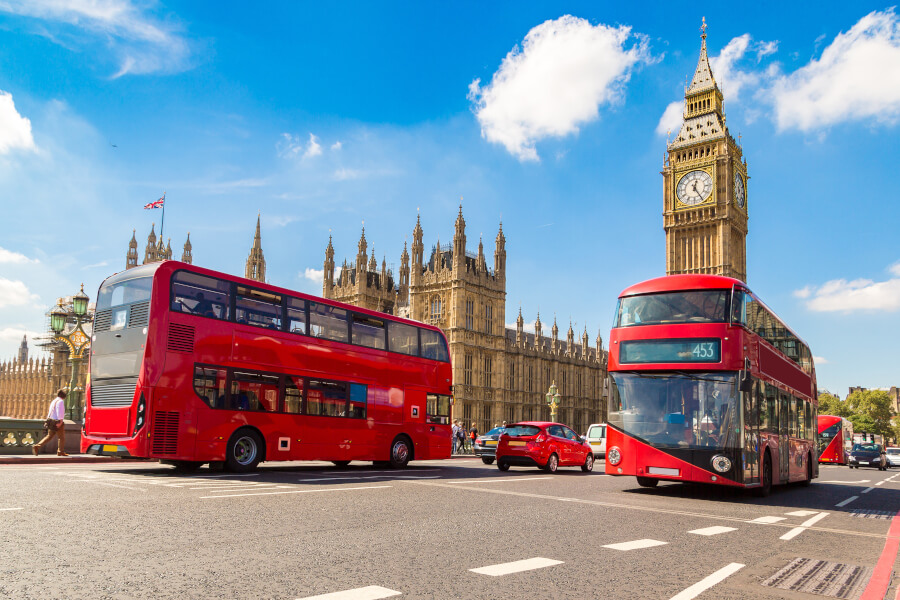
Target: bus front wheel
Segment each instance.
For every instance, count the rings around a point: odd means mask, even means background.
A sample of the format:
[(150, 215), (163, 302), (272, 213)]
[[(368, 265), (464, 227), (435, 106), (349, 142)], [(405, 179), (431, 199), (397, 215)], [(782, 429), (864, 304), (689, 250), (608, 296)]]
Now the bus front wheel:
[(405, 468), (411, 459), (412, 455), (412, 448), (409, 439), (404, 436), (398, 436), (392, 443), (390, 453), (390, 464), (392, 468), (397, 469)]
[(226, 451), (226, 469), (233, 472), (248, 472), (254, 470), (262, 458), (263, 447), (262, 442), (258, 434), (249, 429), (240, 429), (233, 434), (229, 440)]
[(761, 482), (760, 487), (756, 489), (758, 497), (766, 497), (771, 494), (772, 486), (772, 463), (770, 454), (766, 452), (763, 463)]
[(636, 476), (637, 482), (641, 487), (646, 487), (650, 488), (657, 487), (659, 480), (654, 478)]

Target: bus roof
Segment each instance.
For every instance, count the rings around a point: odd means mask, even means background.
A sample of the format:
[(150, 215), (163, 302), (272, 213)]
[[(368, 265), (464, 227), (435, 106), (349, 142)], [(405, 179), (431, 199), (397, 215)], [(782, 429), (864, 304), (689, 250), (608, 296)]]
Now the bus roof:
[(618, 297), (646, 294), (686, 290), (711, 289), (731, 289), (734, 285), (747, 286), (741, 281), (734, 278), (716, 275), (700, 274), (679, 274), (655, 278), (635, 284), (625, 289)]

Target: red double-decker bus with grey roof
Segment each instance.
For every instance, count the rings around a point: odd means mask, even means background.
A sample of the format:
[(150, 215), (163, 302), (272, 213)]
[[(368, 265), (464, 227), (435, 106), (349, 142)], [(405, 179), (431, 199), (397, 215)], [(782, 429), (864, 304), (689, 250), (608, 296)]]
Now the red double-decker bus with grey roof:
[(825, 415), (818, 415), (818, 459), (820, 463), (828, 463), (844, 465), (848, 464), (848, 455), (853, 444), (853, 427), (851, 422), (845, 418), (839, 416)]
[(606, 465), (607, 474), (636, 476), (639, 485), (652, 487), (665, 480), (754, 488), (767, 495), (773, 485), (796, 481), (808, 483), (818, 475), (816, 439), (817, 408), (815, 371), (810, 348), (738, 279), (701, 274), (660, 277), (629, 287), (620, 294), (610, 341), (609, 373), (610, 381)]
[(175, 261), (143, 265), (109, 277), (100, 286), (94, 325), (82, 451), (93, 454), (160, 459), (187, 470), (219, 461), (234, 472), (254, 469), (260, 461), (327, 460), (343, 466), (352, 461), (382, 461), (401, 468), (413, 459), (437, 459), (450, 457), (451, 364), (445, 336), (435, 327)]

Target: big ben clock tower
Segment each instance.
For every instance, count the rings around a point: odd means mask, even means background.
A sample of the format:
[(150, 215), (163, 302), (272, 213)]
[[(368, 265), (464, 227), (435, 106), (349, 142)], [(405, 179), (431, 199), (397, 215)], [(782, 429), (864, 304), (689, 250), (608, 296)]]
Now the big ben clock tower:
[(706, 26), (704, 17), (700, 57), (693, 78), (685, 93), (684, 120), (679, 134), (667, 147), (667, 160), (662, 173), (664, 180), (664, 228), (666, 235), (666, 274), (699, 273), (725, 275), (746, 281), (746, 237), (748, 230), (747, 164), (742, 155), (742, 149), (730, 134), (725, 124), (723, 97), (709, 66), (706, 43)]

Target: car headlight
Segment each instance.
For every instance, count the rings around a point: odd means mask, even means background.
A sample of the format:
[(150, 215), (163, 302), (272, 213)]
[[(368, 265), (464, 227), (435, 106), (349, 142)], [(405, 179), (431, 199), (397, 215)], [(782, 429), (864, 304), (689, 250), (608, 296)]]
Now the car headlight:
[(725, 473), (732, 469), (732, 461), (727, 456), (721, 455), (717, 455), (712, 458), (711, 464), (714, 470), (720, 473)]
[(622, 458), (621, 453), (619, 447), (614, 446), (607, 451), (607, 459), (611, 465), (615, 466), (620, 463)]

